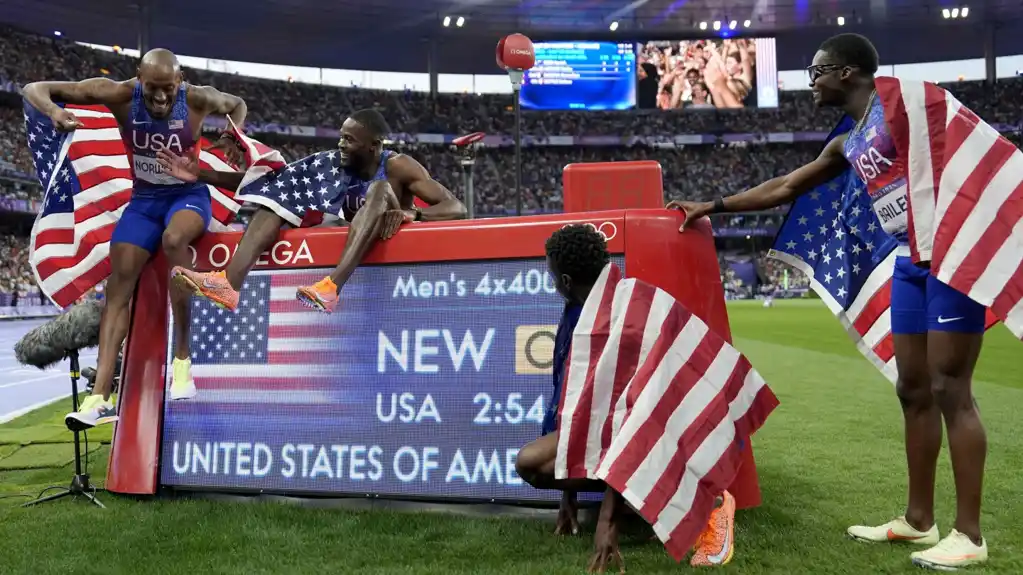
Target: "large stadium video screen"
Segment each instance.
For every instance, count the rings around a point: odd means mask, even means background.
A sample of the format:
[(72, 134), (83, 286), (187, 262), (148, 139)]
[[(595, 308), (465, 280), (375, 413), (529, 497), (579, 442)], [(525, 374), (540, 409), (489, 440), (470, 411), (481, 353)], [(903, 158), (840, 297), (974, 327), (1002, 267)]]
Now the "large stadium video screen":
[(755, 107), (774, 108), (778, 105), (777, 55), (774, 38), (716, 38), (696, 40), (662, 40), (636, 44), (637, 69), (637, 109), (694, 110), (730, 109)]
[(631, 42), (538, 42), (534, 44), (536, 65), (525, 73), (519, 97), (521, 108), (531, 110), (626, 110), (635, 108), (637, 79), (634, 46)]
[[(192, 370), (199, 396), (187, 401), (165, 401), (160, 477), (163, 485), (202, 489), (409, 498), (554, 502), (561, 496), (557, 491), (533, 489), (515, 474), (517, 450), (540, 435), (546, 406), (552, 393), (553, 341), (565, 300), (557, 294), (543, 257), (531, 259), (359, 266), (345, 287), (338, 308), (330, 315), (305, 308), (295, 299), (296, 287), (319, 281), (330, 269), (254, 270), (245, 281), (237, 311), (225, 311), (200, 298), (192, 299), (191, 330)], [(624, 270), (623, 256), (612, 258)], [(171, 337), (167, 358), (175, 346)]]

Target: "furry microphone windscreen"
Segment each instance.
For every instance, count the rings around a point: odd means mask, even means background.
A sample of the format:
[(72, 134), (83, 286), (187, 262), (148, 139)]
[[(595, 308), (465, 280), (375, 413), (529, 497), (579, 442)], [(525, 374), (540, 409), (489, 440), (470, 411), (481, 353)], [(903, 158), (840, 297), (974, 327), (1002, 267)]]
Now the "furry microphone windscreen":
[(14, 347), (16, 359), (22, 364), (44, 369), (59, 362), (73, 351), (94, 347), (98, 345), (103, 302), (94, 300), (73, 307), (53, 320), (34, 329), (24, 336)]

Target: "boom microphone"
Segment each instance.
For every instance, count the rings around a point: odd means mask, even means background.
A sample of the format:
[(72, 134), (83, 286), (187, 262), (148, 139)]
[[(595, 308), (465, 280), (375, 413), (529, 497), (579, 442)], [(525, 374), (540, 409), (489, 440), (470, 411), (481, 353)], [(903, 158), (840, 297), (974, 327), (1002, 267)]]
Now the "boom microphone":
[(45, 369), (61, 361), (72, 353), (79, 350), (98, 346), (103, 302), (94, 300), (73, 307), (53, 320), (34, 329), (24, 336), (14, 347), (15, 355), (19, 363)]

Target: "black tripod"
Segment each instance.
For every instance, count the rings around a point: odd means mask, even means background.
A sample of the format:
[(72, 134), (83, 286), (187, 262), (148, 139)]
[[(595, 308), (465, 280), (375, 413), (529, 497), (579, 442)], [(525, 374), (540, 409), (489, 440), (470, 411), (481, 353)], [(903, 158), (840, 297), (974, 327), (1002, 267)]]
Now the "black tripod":
[[(59, 499), (68, 496), (82, 496), (94, 504), (102, 508), (106, 507), (93, 495), (99, 490), (94, 486), (90, 484), (88, 474), (83, 474), (81, 458), (79, 431), (73, 431), (74, 441), (75, 473), (68, 488), (57, 486), (48, 487), (44, 492), (54, 489), (64, 489), (61, 492), (34, 500), (22, 505), (23, 508), (45, 502)], [(68, 352), (66, 356), (70, 361), (70, 373), (72, 392), (73, 411), (77, 412), (79, 408), (78, 397), (78, 379), (80, 375), (79, 357), (78, 350)]]

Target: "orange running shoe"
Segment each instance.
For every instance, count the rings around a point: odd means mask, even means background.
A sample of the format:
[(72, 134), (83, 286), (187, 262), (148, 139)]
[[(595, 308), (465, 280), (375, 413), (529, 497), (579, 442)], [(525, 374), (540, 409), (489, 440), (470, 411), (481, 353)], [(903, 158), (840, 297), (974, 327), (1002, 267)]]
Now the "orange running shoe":
[(721, 505), (712, 512), (707, 526), (701, 535), (695, 547), (695, 552), (690, 562), (692, 566), (720, 566), (729, 563), (733, 555), (734, 549), (734, 518), (736, 506), (734, 497), (726, 491), (722, 493), (723, 501)]
[(193, 271), (180, 266), (175, 266), (171, 272), (172, 280), (191, 290), (194, 294), (208, 299), (221, 308), (233, 311), (237, 308), (239, 301), (239, 293), (232, 288), (223, 271), (202, 273)]
[(314, 285), (297, 288), (297, 299), (308, 307), (327, 313), (332, 313), (337, 305), (338, 299), (337, 287), (330, 277), (325, 277)]

